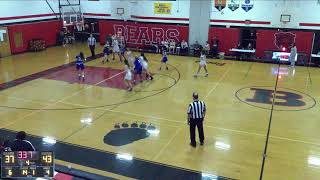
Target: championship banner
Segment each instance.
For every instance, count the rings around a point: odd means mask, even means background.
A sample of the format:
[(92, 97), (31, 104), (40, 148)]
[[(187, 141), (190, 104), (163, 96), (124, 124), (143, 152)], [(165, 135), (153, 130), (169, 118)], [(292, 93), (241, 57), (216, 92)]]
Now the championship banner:
[(243, 10), (247, 11), (246, 12), (250, 11), (253, 7), (253, 0), (244, 0), (244, 2), (242, 2), (241, 6)]
[(229, 0), (228, 7), (231, 11), (233, 11), (237, 10), (240, 6), (240, 0)]
[(154, 14), (171, 14), (172, 10), (172, 3), (154, 3)]
[(226, 0), (215, 0), (215, 8), (219, 10), (220, 11), (226, 7)]

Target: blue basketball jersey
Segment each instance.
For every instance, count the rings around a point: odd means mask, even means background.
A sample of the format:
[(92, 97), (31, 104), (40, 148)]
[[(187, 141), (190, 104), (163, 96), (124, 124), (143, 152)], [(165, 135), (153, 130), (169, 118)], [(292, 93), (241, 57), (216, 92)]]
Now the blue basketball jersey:
[(109, 53), (109, 47), (105, 46), (103, 50), (103, 53), (109, 55), (110, 51)]
[(80, 56), (78, 54), (76, 57), (76, 65), (83, 65), (84, 63)]
[(139, 71), (142, 70), (142, 66), (140, 61), (139, 58), (136, 58), (134, 62), (134, 67), (135, 65), (134, 69)]

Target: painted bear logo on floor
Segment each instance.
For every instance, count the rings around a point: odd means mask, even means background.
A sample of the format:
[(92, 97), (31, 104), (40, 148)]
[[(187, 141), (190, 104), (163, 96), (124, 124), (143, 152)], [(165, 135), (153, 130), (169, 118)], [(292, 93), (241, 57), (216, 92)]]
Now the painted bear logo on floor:
[(116, 124), (114, 127), (115, 129), (111, 131), (104, 136), (104, 143), (113, 146), (122, 146), (130, 144), (136, 141), (142, 140), (147, 138), (150, 136), (150, 132), (156, 130), (156, 128), (153, 124), (148, 125), (145, 123), (137, 124), (139, 123), (135, 122), (130, 125), (126, 122), (125, 122), (120, 125), (121, 124)]

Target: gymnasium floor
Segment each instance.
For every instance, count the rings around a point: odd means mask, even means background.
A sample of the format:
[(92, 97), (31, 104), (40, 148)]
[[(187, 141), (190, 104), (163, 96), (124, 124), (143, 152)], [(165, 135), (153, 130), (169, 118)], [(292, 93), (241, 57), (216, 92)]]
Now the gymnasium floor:
[[(76, 54), (81, 50), (88, 54), (88, 49), (80, 44), (67, 47), (53, 47), (38, 53), (25, 53), (0, 59), (0, 134), (10, 137), (17, 131), (23, 130), (31, 135), (31, 140), (36, 146), (55, 150), (58, 164), (116, 179), (222, 179), (227, 178), (251, 180), (260, 177), (268, 130), (270, 134), (267, 144), (265, 163), (263, 169), (263, 179), (309, 179), (320, 179), (320, 132), (319, 109), (316, 103), (320, 95), (320, 71), (316, 68), (298, 67), (294, 69), (284, 65), (209, 59), (208, 67), (209, 77), (192, 77), (198, 67), (197, 58), (178, 56), (169, 56), (169, 70), (158, 71), (161, 56), (154, 54), (147, 54), (155, 79), (135, 86), (133, 92), (127, 92), (123, 83), (123, 67), (118, 60), (102, 65), (99, 58), (86, 63), (86, 82), (78, 83), (73, 66), (63, 65), (72, 62)], [(208, 107), (205, 122), (205, 145), (192, 148), (189, 144), (189, 133), (186, 121), (186, 112), (193, 91), (197, 91)], [(44, 146), (41, 142), (41, 137), (51, 137), (57, 140), (57, 144)], [(277, 90), (277, 96), (272, 96), (273, 90)], [(101, 52), (102, 47), (98, 47), (96, 51)]]

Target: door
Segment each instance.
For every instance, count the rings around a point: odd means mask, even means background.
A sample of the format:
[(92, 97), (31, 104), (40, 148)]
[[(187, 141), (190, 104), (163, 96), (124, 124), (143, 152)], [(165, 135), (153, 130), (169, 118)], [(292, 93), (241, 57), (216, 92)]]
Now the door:
[(10, 43), (8, 34), (8, 30), (7, 27), (1, 27), (0, 25), (0, 58), (3, 57), (11, 55)]

